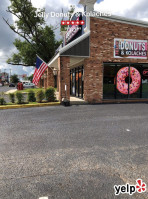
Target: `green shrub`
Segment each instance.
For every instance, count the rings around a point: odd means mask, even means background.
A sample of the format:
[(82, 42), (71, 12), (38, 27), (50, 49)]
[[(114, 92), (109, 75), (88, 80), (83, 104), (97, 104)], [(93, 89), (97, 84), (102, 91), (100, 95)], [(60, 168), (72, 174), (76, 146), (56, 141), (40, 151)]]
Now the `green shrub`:
[(2, 97), (6, 94), (4, 92), (0, 92), (0, 96)]
[(9, 98), (11, 102), (11, 103), (15, 103), (15, 94), (13, 93), (9, 93)]
[(28, 93), (28, 102), (36, 102), (36, 99), (35, 94), (33, 90), (30, 90)]
[(45, 96), (44, 92), (42, 90), (38, 90), (40, 91), (37, 91), (36, 96), (36, 101), (39, 103), (41, 103)]
[(50, 88), (46, 89), (45, 93), (45, 97), (48, 102), (54, 102), (56, 98), (55, 97), (55, 89), (52, 87), (48, 87)]
[(0, 105), (5, 105), (6, 103), (5, 99), (4, 98), (0, 98)]
[(18, 91), (16, 93), (17, 102), (18, 104), (22, 104), (24, 102), (24, 98), (22, 93)]

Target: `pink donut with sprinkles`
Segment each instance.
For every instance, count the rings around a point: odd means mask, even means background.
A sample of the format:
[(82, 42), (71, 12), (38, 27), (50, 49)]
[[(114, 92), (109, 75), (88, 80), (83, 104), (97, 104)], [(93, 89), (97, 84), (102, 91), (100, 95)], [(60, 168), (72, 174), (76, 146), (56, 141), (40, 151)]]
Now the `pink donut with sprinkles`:
[[(129, 67), (124, 67), (120, 69), (117, 74), (117, 87), (118, 91), (125, 95), (128, 94), (128, 83), (125, 82), (126, 77), (128, 77), (129, 75)], [(137, 91), (139, 88), (141, 84), (141, 76), (139, 72), (136, 68), (132, 67), (130, 67), (130, 78), (131, 76), (132, 81), (129, 85), (129, 94), (133, 94), (133, 93), (137, 92)]]

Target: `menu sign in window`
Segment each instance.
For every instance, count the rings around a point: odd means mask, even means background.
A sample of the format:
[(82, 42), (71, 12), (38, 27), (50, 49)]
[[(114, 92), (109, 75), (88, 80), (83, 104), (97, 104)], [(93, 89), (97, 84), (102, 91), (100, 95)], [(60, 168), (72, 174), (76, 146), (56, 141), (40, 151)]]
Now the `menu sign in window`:
[(114, 41), (114, 57), (117, 58), (128, 58), (143, 59), (147, 59), (147, 40), (137, 40), (123, 39), (115, 38)]

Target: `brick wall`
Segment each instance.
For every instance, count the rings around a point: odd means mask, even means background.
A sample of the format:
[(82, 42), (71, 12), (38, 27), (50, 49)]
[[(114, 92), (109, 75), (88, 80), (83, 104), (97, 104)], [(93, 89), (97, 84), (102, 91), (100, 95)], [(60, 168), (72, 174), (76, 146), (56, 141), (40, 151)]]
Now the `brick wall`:
[(54, 78), (53, 70), (52, 69), (48, 67), (47, 72), (47, 88), (51, 86), (54, 87), (55, 87)]
[(44, 87), (46, 90), (47, 86), (47, 80), (48, 82), (47, 73), (47, 69), (46, 69), (43, 75), (44, 81)]
[(94, 58), (87, 58), (89, 59), (85, 59), (84, 64), (84, 100), (91, 103), (96, 103), (101, 101), (102, 97), (103, 90), (102, 89), (102, 76), (103, 72), (102, 67), (102, 63)]
[(108, 20), (104, 20), (100, 18), (97, 18), (91, 17), (90, 22), (90, 27), (91, 31), (90, 38), (90, 58), (85, 59), (84, 64), (84, 99), (89, 102), (98, 102), (102, 101), (103, 95), (103, 62), (117, 62), (138, 63), (148, 63), (148, 60), (140, 59), (118, 58), (114, 58), (114, 38), (132, 39), (141, 40), (148, 40), (148, 28), (144, 27), (117, 22)]
[(37, 87), (41, 88), (42, 87), (41, 84), (41, 79), (40, 79), (37, 85)]
[(40, 88), (44, 87), (45, 89), (51, 86), (54, 87), (55, 86), (53, 70), (52, 69), (48, 67), (42, 76), (43, 79), (40, 79), (38, 85), (36, 85)]
[[(62, 56), (58, 58), (58, 81), (59, 99), (61, 102), (62, 98), (66, 98), (66, 99), (70, 100), (70, 57)], [(67, 85), (67, 92), (65, 92), (65, 85)]]

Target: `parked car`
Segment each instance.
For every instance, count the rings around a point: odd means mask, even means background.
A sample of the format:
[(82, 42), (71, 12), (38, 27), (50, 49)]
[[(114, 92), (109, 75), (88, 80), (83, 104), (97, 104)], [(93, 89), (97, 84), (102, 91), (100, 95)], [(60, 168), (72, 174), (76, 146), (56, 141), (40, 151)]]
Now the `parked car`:
[(1, 88), (3, 86), (1, 82), (0, 85)]
[(35, 88), (35, 84), (27, 82), (23, 84), (23, 87), (26, 88)]
[(15, 87), (15, 84), (14, 83), (10, 83), (9, 86), (10, 87)]

